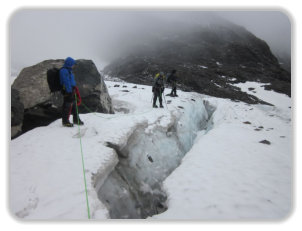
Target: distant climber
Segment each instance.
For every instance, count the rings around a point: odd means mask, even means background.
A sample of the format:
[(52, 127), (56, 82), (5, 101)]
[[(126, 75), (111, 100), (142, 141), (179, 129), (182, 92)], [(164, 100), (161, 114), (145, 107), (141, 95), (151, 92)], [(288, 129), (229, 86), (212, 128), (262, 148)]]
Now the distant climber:
[(163, 72), (162, 72), (155, 74), (154, 83), (152, 88), (153, 96), (153, 108), (158, 108), (158, 106), (156, 104), (157, 98), (159, 98), (160, 108), (163, 108), (162, 101), (162, 95), (164, 91), (165, 77)]
[(177, 93), (176, 92), (177, 88), (176, 90), (177, 86), (177, 77), (176, 70), (172, 70), (171, 73), (170, 72), (167, 76), (167, 81), (171, 86), (172, 89), (170, 94), (168, 94), (168, 96), (177, 97), (178, 97)]
[[(62, 122), (63, 126), (69, 127), (73, 127), (74, 123), (75, 124), (83, 125), (84, 124), (80, 119), (78, 116), (77, 111), (77, 105), (75, 94), (79, 95), (78, 88), (77, 90), (76, 84), (73, 73), (72, 72), (72, 68), (75, 64), (75, 60), (70, 57), (69, 57), (65, 59), (64, 65), (60, 70), (60, 83), (62, 86), (63, 101), (62, 112)], [(73, 114), (73, 124), (69, 122), (69, 118), (71, 113)], [(76, 98), (79, 99), (79, 97)]]

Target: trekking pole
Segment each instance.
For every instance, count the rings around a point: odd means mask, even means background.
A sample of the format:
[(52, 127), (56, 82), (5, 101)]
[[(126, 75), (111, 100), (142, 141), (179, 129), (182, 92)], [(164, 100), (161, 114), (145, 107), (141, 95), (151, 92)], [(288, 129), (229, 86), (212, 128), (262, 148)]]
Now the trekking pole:
[(167, 110), (168, 108), (165, 97), (164, 93), (162, 91), (161, 95), (162, 93), (166, 106)]

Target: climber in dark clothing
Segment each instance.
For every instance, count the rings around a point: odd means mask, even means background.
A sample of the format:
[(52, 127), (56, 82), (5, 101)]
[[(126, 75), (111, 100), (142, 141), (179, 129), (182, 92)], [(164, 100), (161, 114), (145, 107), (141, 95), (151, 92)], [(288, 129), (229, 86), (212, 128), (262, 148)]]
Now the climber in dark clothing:
[(168, 77), (168, 81), (170, 84), (172, 89), (170, 94), (169, 95), (173, 97), (178, 97), (177, 92), (176, 94), (177, 82), (177, 77), (176, 70), (172, 70)]
[(157, 98), (159, 98), (160, 107), (163, 108), (162, 101), (162, 95), (164, 91), (164, 89), (165, 77), (163, 72), (157, 73), (154, 79), (154, 83), (152, 89), (153, 95), (153, 106), (154, 108), (158, 108), (158, 106), (156, 104)]
[(72, 68), (75, 64), (75, 60), (70, 57), (69, 57), (65, 59), (64, 66), (61, 68), (60, 73), (60, 83), (62, 86), (63, 101), (62, 112), (62, 122), (63, 126), (69, 127), (73, 127), (73, 124), (69, 122), (69, 118), (71, 113), (73, 114), (73, 123), (76, 124), (82, 125), (84, 124), (80, 119), (78, 116), (76, 107), (77, 101), (76, 103), (75, 92), (76, 84), (73, 73), (72, 72)]

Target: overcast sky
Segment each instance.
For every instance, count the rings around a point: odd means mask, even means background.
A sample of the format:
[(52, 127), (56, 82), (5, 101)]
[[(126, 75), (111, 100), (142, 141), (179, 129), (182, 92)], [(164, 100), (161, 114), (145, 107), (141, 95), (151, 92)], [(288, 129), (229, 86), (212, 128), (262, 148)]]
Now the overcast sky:
[(19, 10), (12, 15), (9, 22), (9, 39), (11, 66), (12, 75), (17, 74), (24, 67), (33, 65), (46, 59), (53, 59), (64, 58), (70, 56), (76, 59), (82, 58), (87, 59), (91, 59), (96, 63), (98, 67), (102, 67), (112, 59), (118, 56), (119, 52), (132, 47), (147, 36), (144, 29), (149, 28), (156, 31), (157, 28), (164, 28), (167, 22), (174, 22), (175, 27), (177, 27), (177, 22), (195, 20), (199, 15), (204, 23), (214, 13), (235, 23), (243, 26), (260, 38), (266, 41), (273, 51), (280, 51), (290, 54), (291, 40), (291, 25), (289, 19), (284, 13), (276, 11), (223, 11), (207, 13), (208, 12), (196, 12), (192, 13), (188, 12), (154, 11), (124, 11), (79, 10)]
[(235, 23), (243, 26), (258, 37), (266, 41), (270, 46), (272, 50), (278, 50), (282, 52), (287, 52), (290, 56), (291, 48), (291, 24), (290, 20), (286, 14), (278, 11), (259, 11), (255, 12), (251, 11), (228, 11), (216, 13), (221, 16)]

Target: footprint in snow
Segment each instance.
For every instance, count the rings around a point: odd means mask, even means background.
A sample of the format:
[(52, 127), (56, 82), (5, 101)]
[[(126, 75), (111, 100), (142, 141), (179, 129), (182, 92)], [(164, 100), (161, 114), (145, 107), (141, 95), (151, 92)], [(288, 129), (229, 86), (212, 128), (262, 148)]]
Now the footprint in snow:
[(79, 138), (83, 137), (88, 129), (89, 128), (84, 128), (82, 129), (74, 135), (71, 137), (75, 138)]

